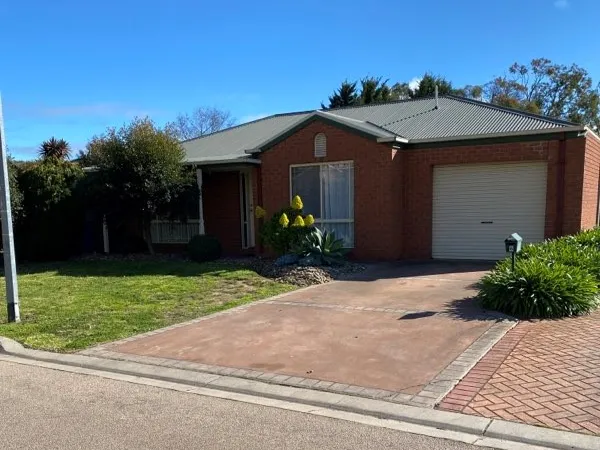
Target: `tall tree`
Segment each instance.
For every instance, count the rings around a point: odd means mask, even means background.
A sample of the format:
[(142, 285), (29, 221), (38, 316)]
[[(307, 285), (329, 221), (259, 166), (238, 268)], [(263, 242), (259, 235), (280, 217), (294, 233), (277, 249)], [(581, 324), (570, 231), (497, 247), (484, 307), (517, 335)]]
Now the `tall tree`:
[(105, 188), (104, 197), (111, 199), (111, 203), (120, 209), (136, 216), (141, 220), (143, 235), (150, 253), (154, 253), (151, 239), (150, 228), (151, 221), (161, 209), (175, 199), (191, 183), (188, 174), (183, 165), (184, 151), (176, 136), (168, 129), (159, 129), (150, 119), (136, 119), (131, 123), (118, 130), (111, 128), (103, 135), (92, 139), (88, 144), (90, 156), (99, 170)]
[(456, 90), (452, 88), (452, 83), (444, 78), (443, 76), (437, 75), (427, 72), (422, 77), (416, 89), (410, 90), (410, 98), (417, 98), (433, 96), (435, 93), (435, 87), (437, 84), (439, 95), (456, 94)]
[(329, 105), (325, 106), (322, 102), (321, 105), (321, 109), (327, 109), (343, 107), (348, 106), (353, 106), (358, 104), (359, 100), (357, 92), (357, 82), (350, 82), (345, 80), (337, 90), (336, 89), (330, 97), (329, 95)]
[(600, 123), (600, 96), (598, 86), (593, 85), (592, 79), (586, 70), (575, 64), (568, 66), (554, 63), (546, 58), (533, 59), (528, 65), (515, 63), (510, 66), (506, 75), (494, 79), (485, 85), (484, 96), (486, 100), (492, 103), (524, 110), (597, 127)]
[(382, 77), (371, 77), (367, 76), (360, 80), (360, 90), (357, 90), (358, 82), (350, 82), (346, 80), (342, 82), (341, 86), (333, 92), (329, 99), (329, 103), (326, 107), (322, 102), (320, 106), (324, 109), (363, 105), (374, 103), (386, 102), (394, 99), (395, 94), (392, 89), (388, 84), (388, 80), (383, 80)]
[(412, 90), (408, 82), (396, 82), (391, 88), (391, 100), (401, 100), (410, 99), (412, 92)]
[(212, 107), (198, 107), (190, 113), (182, 113), (178, 114), (173, 122), (167, 123), (166, 128), (181, 140), (186, 140), (196, 138), (208, 134), (216, 132), (234, 125), (236, 120), (231, 117), (231, 112)]
[(70, 147), (68, 143), (63, 139), (57, 139), (53, 137), (48, 140), (44, 141), (41, 145), (38, 152), (40, 157), (43, 159), (53, 158), (65, 160), (69, 158), (70, 154)]
[(382, 80), (382, 77), (366, 77), (360, 80), (361, 86), (361, 91), (359, 97), (359, 103), (364, 105), (366, 104), (386, 102), (391, 100), (392, 89), (388, 85), (388, 80)]

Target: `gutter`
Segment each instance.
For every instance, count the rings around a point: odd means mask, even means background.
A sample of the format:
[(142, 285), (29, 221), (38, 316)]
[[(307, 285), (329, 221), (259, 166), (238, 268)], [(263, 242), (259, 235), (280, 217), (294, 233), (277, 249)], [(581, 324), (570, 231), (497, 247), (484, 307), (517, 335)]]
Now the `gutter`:
[(383, 137), (377, 138), (377, 142), (380, 143), (401, 143), (406, 144), (414, 142), (407, 139), (399, 136), (390, 136), (388, 137)]
[(463, 135), (444, 138), (413, 139), (407, 142), (410, 144), (421, 144), (443, 142), (460, 141), (476, 139), (498, 138), (516, 136), (523, 136), (547, 134), (577, 132), (584, 132), (589, 131), (593, 133), (593, 131), (584, 126), (568, 126), (551, 129), (545, 129), (526, 131), (495, 133), (471, 135)]
[(202, 166), (213, 165), (230, 165), (249, 164), (260, 165), (261, 163), (260, 159), (250, 158), (245, 158), (234, 159), (210, 160), (188, 160), (184, 161), (184, 165)]

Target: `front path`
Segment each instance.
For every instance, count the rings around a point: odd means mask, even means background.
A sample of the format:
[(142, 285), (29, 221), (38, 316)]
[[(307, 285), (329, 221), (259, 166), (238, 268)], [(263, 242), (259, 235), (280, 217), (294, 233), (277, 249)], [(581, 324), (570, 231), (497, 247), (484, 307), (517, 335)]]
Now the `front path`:
[(439, 408), (472, 414), (579, 432), (600, 433), (600, 311), (587, 316), (556, 321), (522, 322), (512, 330), (483, 358), (442, 402)]

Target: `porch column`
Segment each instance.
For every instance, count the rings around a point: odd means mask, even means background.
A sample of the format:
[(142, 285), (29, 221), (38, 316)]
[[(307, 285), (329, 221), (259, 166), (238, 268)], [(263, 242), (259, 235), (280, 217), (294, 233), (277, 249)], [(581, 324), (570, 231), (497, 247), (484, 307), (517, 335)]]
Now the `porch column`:
[(202, 176), (202, 169), (197, 167), (196, 171), (198, 188), (199, 190), (199, 235), (205, 235), (205, 230), (203, 210), (203, 204), (202, 183), (203, 185)]

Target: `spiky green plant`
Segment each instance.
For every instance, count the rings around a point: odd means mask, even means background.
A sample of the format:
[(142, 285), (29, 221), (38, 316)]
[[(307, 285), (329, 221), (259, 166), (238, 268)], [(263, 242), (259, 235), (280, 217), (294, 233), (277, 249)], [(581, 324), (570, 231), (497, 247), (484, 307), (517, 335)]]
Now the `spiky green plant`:
[(64, 160), (68, 159), (70, 155), (70, 147), (67, 141), (63, 139), (57, 139), (53, 137), (48, 140), (44, 141), (41, 145), (39, 151), (39, 155), (42, 159), (46, 159), (53, 158)]
[(342, 239), (336, 239), (335, 232), (322, 231), (316, 227), (311, 229), (311, 232), (304, 237), (299, 244), (292, 251), (302, 257), (310, 256), (314, 258), (321, 264), (328, 265), (341, 264), (348, 250), (344, 247), (344, 243)]

